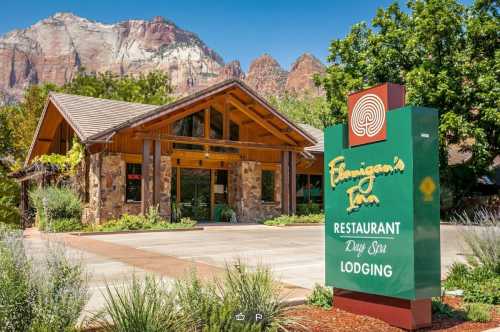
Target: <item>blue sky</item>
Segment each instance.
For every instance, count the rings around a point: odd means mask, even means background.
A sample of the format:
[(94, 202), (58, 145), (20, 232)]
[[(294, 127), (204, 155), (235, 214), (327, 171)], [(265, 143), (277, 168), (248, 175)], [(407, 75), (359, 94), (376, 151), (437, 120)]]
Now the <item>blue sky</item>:
[(169, 0), (156, 1), (140, 0), (80, 0), (53, 0), (49, 1), (33, 0), (14, 1), (8, 0), (2, 2), (2, 9), (0, 13), (0, 34), (19, 28), (25, 28), (46, 17), (58, 12), (71, 12), (77, 15), (105, 23), (111, 23), (128, 19), (151, 19), (155, 16), (162, 16), (175, 22), (179, 27), (197, 33), (204, 42), (220, 54), (226, 62), (236, 59), (240, 61), (245, 71), (253, 59), (264, 53), (268, 53), (278, 60), (285, 69), (289, 68), (296, 58), (305, 52), (310, 52), (324, 62), (328, 53), (328, 47), (331, 40), (345, 36), (352, 24), (361, 21), (370, 21), (377, 8), (389, 5), (393, 0), (379, 0), (375, 1), (365, 0), (352, 1), (330, 0), (248, 0), (244, 1), (214, 0), (210, 1), (192, 0), (177, 1)]

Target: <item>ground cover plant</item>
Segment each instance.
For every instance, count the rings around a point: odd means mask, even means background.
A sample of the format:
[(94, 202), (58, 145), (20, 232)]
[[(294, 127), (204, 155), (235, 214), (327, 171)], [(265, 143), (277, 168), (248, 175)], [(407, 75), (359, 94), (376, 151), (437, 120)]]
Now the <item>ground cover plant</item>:
[(262, 223), (269, 226), (283, 226), (291, 224), (323, 224), (325, 221), (324, 214), (311, 214), (307, 215), (282, 215), (278, 217), (272, 219), (264, 220)]
[(189, 218), (181, 218), (177, 223), (171, 223), (167, 220), (161, 217), (158, 210), (158, 207), (150, 207), (146, 215), (134, 215), (124, 214), (121, 218), (110, 220), (100, 225), (89, 225), (84, 228), (84, 231), (89, 232), (113, 232), (122, 231), (145, 230), (159, 230), (182, 229), (190, 228), (194, 227), (197, 223), (196, 221)]
[(307, 304), (319, 307), (326, 309), (331, 309), (333, 302), (333, 289), (330, 287), (326, 287), (319, 284), (315, 284), (313, 290), (306, 300)]
[(44, 188), (39, 187), (29, 192), (29, 197), (36, 211), (38, 226), (39, 230), (50, 232), (58, 232), (79, 230), (83, 227), (81, 223), (82, 204), (79, 198), (70, 188), (64, 187), (49, 186)]
[(77, 322), (88, 299), (87, 276), (80, 262), (68, 256), (64, 248), (57, 244), (49, 244), (40, 259), (28, 256), (21, 231), (0, 229), (0, 309), (0, 331), (30, 331), (34, 332), (51, 331), (75, 331)]

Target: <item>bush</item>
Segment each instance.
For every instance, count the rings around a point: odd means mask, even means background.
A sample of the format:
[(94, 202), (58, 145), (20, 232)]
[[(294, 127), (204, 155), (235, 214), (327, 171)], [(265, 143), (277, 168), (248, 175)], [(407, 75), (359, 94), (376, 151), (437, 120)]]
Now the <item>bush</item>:
[(213, 284), (202, 282), (196, 275), (195, 271), (183, 279), (177, 280), (175, 284), (175, 289), (177, 301), (180, 309), (180, 316), (186, 328), (190, 327), (194, 330), (199, 331), (205, 327), (209, 326), (210, 322), (215, 325), (221, 322), (217, 318), (221, 311), (222, 299), (216, 294), (216, 290)]
[(500, 276), (496, 276), (496, 277), (484, 280), (480, 282), (471, 282), (469, 286), (465, 288), (464, 293), (464, 302), (473, 302), (489, 304), (495, 305), (500, 304)]
[(93, 232), (110, 232), (134, 230), (162, 230), (175, 229), (190, 228), (196, 225), (197, 222), (189, 218), (182, 218), (179, 223), (170, 223), (166, 220), (158, 216), (154, 215), (154, 213), (149, 213), (145, 216), (124, 214), (121, 218), (107, 221), (107, 222), (101, 225), (90, 225), (85, 228), (84, 231)]
[(152, 332), (175, 331), (181, 324), (178, 316), (178, 312), (173, 294), (169, 292), (164, 283), (152, 277), (146, 277), (142, 283), (134, 276), (130, 285), (116, 286), (112, 288), (107, 284), (104, 296), (106, 304), (104, 309), (94, 317), (91, 321), (104, 331)]
[[(37, 214), (39, 223), (38, 225), (41, 230), (46, 231), (54, 231), (54, 223), (58, 227), (63, 227), (65, 231), (76, 230), (68, 228), (70, 225), (79, 229), (82, 227), (80, 223), (82, 211), (82, 207), (81, 202), (76, 194), (68, 188), (47, 187), (45, 188), (37, 188), (30, 192), (29, 195)], [(69, 223), (69, 219), (73, 220), (73, 222)], [(62, 219), (67, 221), (57, 221)]]
[(464, 306), (466, 319), (471, 321), (478, 322), (489, 322), (491, 319), (491, 311), (492, 309), (490, 305), (483, 304), (479, 303), (469, 303)]
[(271, 219), (263, 221), (262, 223), (269, 226), (284, 226), (290, 224), (298, 224), (302, 223), (313, 224), (320, 224), (324, 223), (324, 214), (311, 214), (307, 215), (303, 215), (299, 216), (295, 215), (282, 215), (278, 217)]
[(39, 261), (33, 261), (26, 254), (21, 232), (2, 230), (0, 234), (0, 309), (0, 331), (30, 331), (34, 332), (43, 331), (74, 331), (76, 323), (88, 299), (87, 290), (87, 279), (81, 264), (69, 259), (66, 255), (63, 247), (49, 245)]
[(466, 264), (454, 262), (451, 266), (446, 279), (444, 282), (444, 288), (448, 290), (454, 290), (459, 289), (463, 290), (467, 285), (467, 281), (470, 276), (470, 272), (468, 267)]
[(333, 288), (329, 287), (322, 286), (316, 283), (312, 292), (308, 297), (306, 301), (307, 304), (320, 307), (325, 309), (329, 309), (332, 307), (333, 297)]
[(322, 210), (320, 204), (310, 202), (312, 203), (307, 203), (297, 204), (297, 215), (301, 215), (318, 214), (322, 213)]
[(51, 231), (54, 232), (68, 232), (80, 230), (84, 227), (80, 221), (80, 220), (72, 218), (66, 218), (62, 219), (57, 219), (52, 222), (51, 227)]
[(455, 313), (452, 307), (451, 307), (447, 304), (442, 302), (440, 298), (432, 298), (431, 306), (432, 314), (443, 316), (452, 317), (456, 314)]
[(47, 248), (49, 249), (45, 256), (44, 261), (37, 263), (36, 273), (33, 278), (37, 288), (37, 299), (35, 307), (34, 331), (73, 331), (83, 309), (89, 298), (88, 289), (88, 281), (82, 263), (74, 258), (67, 255), (64, 248), (58, 245)]
[(467, 246), (470, 252), (467, 256), (467, 260), (470, 265), (474, 267), (482, 266), (500, 275), (500, 217), (497, 212), (493, 212), (485, 209), (474, 210), (471, 218), (465, 210), (462, 214), (457, 214), (452, 220), (455, 224), (464, 225), (462, 235)]
[[(281, 295), (281, 286), (274, 279), (270, 270), (263, 266), (258, 266), (252, 271), (238, 260), (230, 265), (226, 264), (224, 277), (218, 288), (225, 302), (230, 303), (233, 308), (233, 317), (239, 314), (244, 316), (244, 320), (249, 324), (259, 324), (262, 330), (279, 329), (290, 323), (284, 314), (284, 307)], [(261, 315), (262, 319), (257, 321), (255, 315)]]
[(34, 316), (34, 306), (36, 295), (36, 290), (33, 286), (31, 280), (31, 265), (25, 254), (22, 239), (22, 234), (19, 232), (10, 232), (3, 230), (0, 234), (0, 307), (0, 331), (28, 331)]

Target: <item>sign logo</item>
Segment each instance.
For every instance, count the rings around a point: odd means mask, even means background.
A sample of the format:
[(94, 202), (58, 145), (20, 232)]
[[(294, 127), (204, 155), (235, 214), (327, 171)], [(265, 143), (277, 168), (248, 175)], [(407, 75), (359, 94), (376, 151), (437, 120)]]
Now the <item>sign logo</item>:
[(433, 201), (433, 194), (436, 189), (436, 185), (430, 176), (427, 176), (422, 180), (420, 184), (419, 189), (423, 195), (423, 200), (427, 202), (429, 202)]
[(387, 111), (404, 106), (405, 91), (403, 86), (397, 84), (385, 83), (364, 90), (353, 93), (348, 96), (349, 136), (349, 146), (351, 147), (386, 140), (387, 133), (386, 116)]
[(361, 137), (365, 136), (372, 137), (378, 134), (382, 129), (385, 123), (385, 108), (381, 98), (374, 94), (366, 94), (357, 101), (351, 115), (350, 127), (355, 136)]

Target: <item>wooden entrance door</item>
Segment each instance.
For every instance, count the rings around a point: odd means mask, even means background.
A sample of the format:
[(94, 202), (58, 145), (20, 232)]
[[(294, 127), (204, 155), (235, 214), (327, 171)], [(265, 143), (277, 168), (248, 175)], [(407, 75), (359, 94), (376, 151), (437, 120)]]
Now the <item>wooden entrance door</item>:
[(211, 220), (211, 173), (209, 169), (180, 168), (180, 203), (182, 214), (183, 216), (192, 218), (199, 221)]

